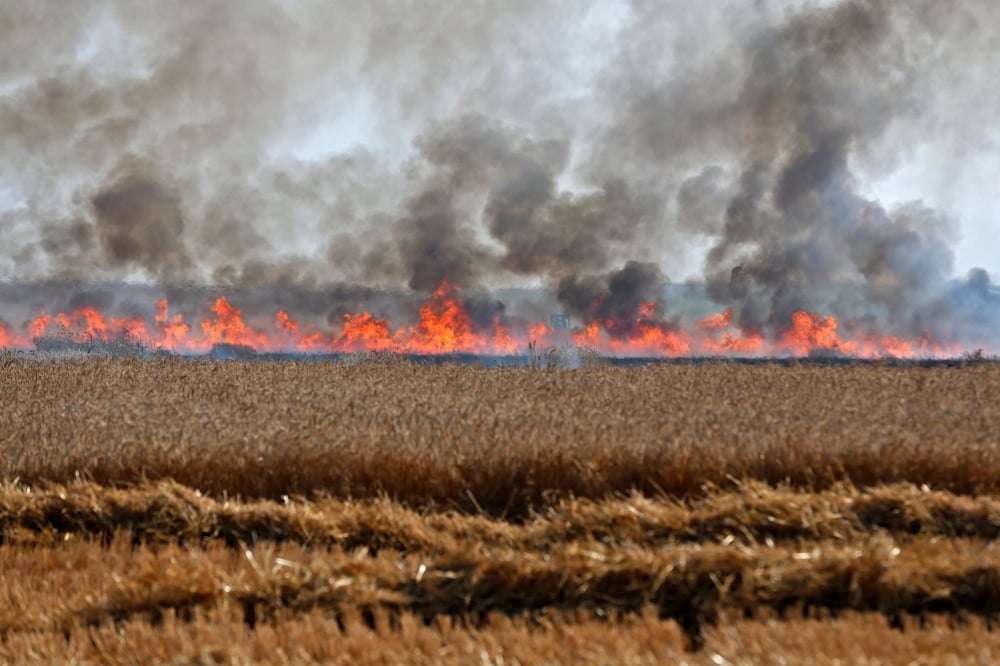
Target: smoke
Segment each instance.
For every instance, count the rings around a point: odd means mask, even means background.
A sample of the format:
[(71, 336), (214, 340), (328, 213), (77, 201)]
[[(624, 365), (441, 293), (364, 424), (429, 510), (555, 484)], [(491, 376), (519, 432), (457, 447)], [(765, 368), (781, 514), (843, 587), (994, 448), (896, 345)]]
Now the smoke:
[(185, 274), (191, 263), (185, 245), (185, 224), (179, 196), (154, 179), (129, 170), (125, 176), (98, 192), (92, 199), (95, 223), (104, 251), (104, 257), (111, 266), (138, 265), (161, 282), (172, 283)]
[(899, 26), (907, 17), (892, 16), (889, 3), (844, 3), (812, 15), (793, 17), (749, 53), (750, 70), (738, 98), (750, 128), (743, 151), (745, 163), (737, 190), (728, 202), (721, 236), (707, 256), (706, 269), (711, 295), (723, 304), (738, 303), (742, 328), (756, 330), (786, 321), (792, 311), (825, 305), (816, 303), (816, 292), (841, 284), (862, 280), (871, 304), (885, 310), (894, 329), (917, 333), (931, 329), (932, 297), (938, 293), (952, 271), (953, 258), (947, 247), (953, 232), (949, 221), (914, 202), (887, 213), (879, 203), (858, 196), (849, 163), (853, 152), (877, 141), (892, 122), (919, 109), (908, 82), (922, 63), (905, 51), (906, 41), (934, 28), (933, 24)]
[[(144, 282), (189, 294), (193, 288), (230, 287), (288, 299), (329, 317), (402, 288), (429, 293), (443, 280), (479, 294), (504, 285), (545, 287), (583, 321), (635, 320), (634, 309), (651, 300), (670, 310), (662, 295), (667, 275), (685, 274), (698, 261), (709, 298), (733, 310), (744, 332), (779, 333), (795, 310), (819, 311), (879, 325), (896, 334), (985, 335), (1000, 319), (987, 272), (956, 280), (953, 248), (961, 233), (960, 221), (919, 201), (880, 201), (867, 194), (866, 176), (892, 173), (932, 136), (958, 149), (985, 144), (983, 129), (1000, 111), (990, 74), (1000, 62), (990, 28), (1000, 23), (1000, 5), (983, 0), (947, 7), (931, 1), (842, 0), (817, 4), (719, 2), (697, 10), (688, 2), (614, 2), (584, 11), (568, 1), (397, 4), (210, 0), (158, 8), (127, 0), (75, 4), (44, 0), (0, 6), (0, 152), (0, 281)], [(470, 301), (477, 322), (506, 313), (503, 305), (486, 295)]]
[(645, 303), (659, 304), (666, 278), (655, 264), (630, 261), (621, 269), (600, 277), (578, 278), (574, 276), (564, 278), (559, 284), (558, 299), (568, 310), (581, 318), (585, 323), (600, 322), (616, 337), (628, 337), (640, 311), (640, 306)]

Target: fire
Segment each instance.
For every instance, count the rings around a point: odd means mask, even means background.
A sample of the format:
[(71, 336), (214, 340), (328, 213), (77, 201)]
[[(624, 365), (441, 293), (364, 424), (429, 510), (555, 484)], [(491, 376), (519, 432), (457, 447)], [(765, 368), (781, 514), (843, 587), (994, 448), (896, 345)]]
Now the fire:
[(178, 313), (172, 316), (169, 313), (169, 304), (167, 299), (159, 299), (156, 304), (156, 315), (154, 319), (155, 327), (159, 334), (156, 340), (157, 347), (172, 351), (184, 349), (184, 343), (191, 329), (189, 325), (184, 322), (182, 314)]
[(322, 351), (327, 346), (323, 334), (314, 330), (302, 331), (299, 323), (292, 319), (286, 311), (280, 309), (276, 314), (276, 328), (283, 333), (285, 338), (285, 347), (291, 349), (312, 352)]
[(107, 317), (91, 306), (85, 306), (71, 313), (62, 313), (52, 316), (42, 313), (28, 323), (29, 336), (33, 340), (49, 334), (64, 337), (78, 343), (119, 340), (144, 344), (149, 344), (152, 340), (145, 321), (140, 315), (132, 315), (122, 318)]
[(434, 354), (456, 352), (470, 352), (477, 351), (477, 344), (472, 332), (471, 322), (468, 314), (458, 297), (458, 290), (444, 280), (427, 303), (421, 308), (419, 324), (411, 330), (406, 349), (411, 352)]
[(654, 325), (642, 323), (637, 325), (635, 334), (624, 340), (614, 339), (609, 342), (609, 347), (618, 352), (630, 354), (680, 356), (690, 353), (690, 337), (684, 331), (670, 331)]
[(549, 327), (543, 323), (538, 323), (528, 326), (528, 337), (530, 341), (544, 340), (550, 333)]
[[(625, 327), (624, 335), (613, 338), (607, 345), (618, 353), (631, 354), (681, 356), (689, 353), (691, 349), (691, 339), (687, 333), (656, 319), (657, 302), (643, 302), (638, 305), (638, 312), (631, 326)], [(605, 330), (615, 330), (621, 328), (616, 322), (608, 321), (604, 323)]]
[(801, 311), (793, 312), (791, 325), (782, 335), (779, 343), (781, 347), (800, 355), (805, 355), (815, 350), (851, 353), (856, 349), (857, 343), (853, 341), (849, 342), (842, 341), (837, 333), (838, 323), (836, 318), (831, 316), (825, 317), (818, 314)]
[(576, 346), (581, 347), (596, 349), (601, 346), (600, 325), (594, 322), (587, 325), (586, 329), (582, 332), (574, 333), (573, 339)]
[(204, 339), (213, 345), (221, 343), (247, 346), (259, 350), (271, 350), (272, 346), (266, 335), (253, 329), (244, 322), (241, 311), (229, 304), (225, 297), (218, 297), (212, 309), (216, 316), (216, 320), (202, 320), (201, 325)]
[(735, 323), (732, 308), (700, 318), (689, 328), (660, 317), (657, 301), (635, 303), (631, 313), (618, 311), (613, 317), (596, 314), (608, 311), (603, 300), (597, 300), (584, 327), (564, 332), (541, 322), (511, 323), (496, 315), (490, 322), (474, 322), (457, 287), (445, 280), (420, 308), (417, 320), (410, 325), (394, 327), (389, 319), (361, 310), (343, 315), (338, 330), (324, 331), (313, 322), (296, 320), (288, 310), (277, 309), (270, 324), (259, 317), (260, 329), (248, 323), (240, 309), (221, 296), (206, 305), (211, 314), (193, 328), (181, 312), (171, 312), (167, 299), (158, 300), (150, 324), (142, 316), (110, 317), (89, 305), (68, 313), (47, 314), (44, 310), (18, 328), (0, 322), (0, 348), (29, 348), (35, 340), (49, 336), (79, 343), (124, 340), (179, 353), (205, 353), (218, 344), (241, 345), (263, 352), (335, 353), (389, 351), (414, 354), (464, 353), (510, 355), (527, 353), (530, 346), (537, 349), (569, 343), (611, 355), (656, 356), (711, 355), (807, 355), (818, 350), (862, 357), (957, 355), (958, 349), (937, 342), (928, 334), (915, 338), (904, 338), (868, 330), (852, 321), (842, 330), (836, 317), (803, 311), (795, 312), (776, 336), (767, 339), (761, 331), (743, 330)]
[(733, 309), (729, 308), (723, 312), (711, 315), (697, 321), (695, 325), (696, 329), (709, 330), (716, 330), (728, 328), (730, 324), (733, 313)]
[[(755, 354), (760, 352), (764, 345), (763, 336), (759, 333), (753, 333), (743, 334), (729, 330), (732, 324), (733, 308), (728, 308), (724, 312), (713, 314), (699, 320), (695, 323), (695, 328), (706, 333), (701, 341), (701, 346), (704, 351), (711, 354)], [(722, 332), (720, 337), (712, 337), (717, 336), (720, 331)]]
[(343, 332), (334, 342), (334, 348), (343, 351), (355, 352), (374, 351), (384, 351), (393, 349), (395, 344), (390, 333), (389, 322), (385, 319), (376, 317), (366, 311), (359, 314), (344, 314)]
[(492, 341), (492, 347), (496, 353), (508, 355), (515, 354), (519, 351), (519, 345), (511, 336), (509, 329), (501, 324), (498, 316), (494, 320), (494, 327), (495, 331)]
[(51, 321), (52, 317), (48, 315), (43, 311), (34, 319), (28, 325), (30, 337), (33, 339), (42, 336)]

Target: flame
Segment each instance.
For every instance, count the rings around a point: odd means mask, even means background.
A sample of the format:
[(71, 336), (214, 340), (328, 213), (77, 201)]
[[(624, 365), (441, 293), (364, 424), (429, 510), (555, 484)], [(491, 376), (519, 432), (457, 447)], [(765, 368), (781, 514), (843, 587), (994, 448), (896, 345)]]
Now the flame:
[(471, 321), (467, 312), (458, 297), (458, 290), (445, 279), (420, 311), (420, 320), (417, 326), (412, 329), (405, 349), (410, 352), (434, 354), (458, 352), (475, 352), (479, 346), (472, 333)]
[(492, 347), (495, 353), (509, 355), (518, 353), (519, 345), (512, 337), (508, 328), (500, 323), (499, 317), (495, 317), (493, 322), (495, 332), (492, 339)]
[[(622, 336), (613, 337), (607, 344), (613, 350), (620, 353), (630, 354), (680, 356), (689, 353), (691, 349), (691, 339), (687, 333), (664, 322), (658, 321), (656, 317), (657, 302), (642, 302), (638, 304), (637, 314), (631, 326), (626, 326)], [(604, 321), (604, 329), (612, 331), (622, 328), (614, 321)]]
[(342, 334), (334, 341), (334, 348), (341, 351), (356, 352), (393, 350), (395, 342), (390, 334), (389, 322), (385, 319), (376, 317), (366, 311), (359, 314), (345, 314)]
[(203, 337), (212, 345), (223, 343), (237, 345), (244, 345), (259, 350), (271, 351), (272, 346), (266, 335), (253, 329), (244, 322), (241, 311), (230, 305), (226, 298), (220, 296), (216, 300), (212, 309), (216, 316), (216, 321), (206, 319), (201, 322)]
[(322, 333), (309, 328), (307, 332), (303, 332), (298, 322), (292, 319), (286, 311), (278, 310), (275, 321), (277, 329), (284, 334), (285, 341), (284, 348), (291, 350), (313, 352), (323, 351), (329, 346), (326, 342)]
[(733, 308), (729, 308), (723, 312), (711, 315), (697, 321), (695, 327), (702, 330), (716, 330), (728, 328), (730, 325), (733, 312)]
[(156, 343), (158, 347), (172, 351), (181, 350), (185, 348), (184, 344), (191, 329), (190, 325), (186, 324), (181, 313), (170, 316), (169, 311), (169, 304), (167, 299), (161, 299), (156, 302), (156, 315), (154, 319), (155, 328), (158, 332)]
[(600, 327), (598, 323), (594, 322), (587, 325), (585, 331), (572, 334), (575, 345), (581, 347), (597, 349), (601, 346), (601, 342)]
[(33, 339), (49, 334), (65, 337), (73, 341), (83, 343), (88, 342), (122, 340), (144, 344), (150, 344), (152, 339), (144, 319), (138, 315), (132, 315), (122, 318), (107, 317), (91, 306), (85, 306), (69, 314), (59, 313), (54, 316), (47, 315), (43, 311), (34, 319), (28, 323), (29, 336)]
[[(701, 341), (701, 347), (705, 352), (713, 354), (757, 354), (764, 348), (764, 337), (759, 333), (752, 333), (744, 334), (730, 330), (724, 330), (732, 327), (733, 308), (729, 308), (722, 312), (714, 314), (698, 320), (695, 324), (695, 328), (706, 333)], [(718, 334), (721, 330), (721, 337), (712, 337)]]
[(825, 317), (818, 314), (798, 311), (791, 315), (791, 326), (781, 334), (779, 346), (796, 354), (805, 355), (817, 350), (850, 353), (858, 347), (856, 342), (845, 342), (841, 340), (837, 331), (838, 325), (837, 318), (830, 316)]
[(543, 323), (537, 323), (529, 326), (528, 329), (528, 339), (531, 341), (543, 340), (548, 337), (551, 331), (547, 325)]
[(179, 353), (203, 353), (218, 344), (245, 345), (259, 352), (290, 351), (309, 353), (392, 351), (417, 354), (475, 353), (480, 354), (525, 354), (530, 346), (545, 347), (568, 343), (613, 355), (678, 356), (691, 354), (802, 355), (823, 351), (863, 357), (958, 355), (957, 346), (940, 343), (928, 334), (911, 339), (871, 331), (852, 321), (842, 330), (836, 317), (801, 311), (793, 313), (784, 328), (773, 338), (765, 338), (762, 332), (741, 330), (734, 322), (733, 308), (696, 320), (690, 330), (659, 317), (657, 301), (636, 303), (632, 314), (598, 319), (600, 299), (591, 310), (591, 320), (575, 331), (559, 331), (541, 322), (513, 324), (496, 315), (489, 324), (475, 324), (466, 308), (459, 289), (445, 280), (421, 307), (415, 324), (394, 328), (389, 320), (366, 311), (344, 314), (338, 331), (328, 332), (307, 321), (298, 321), (285, 309), (277, 309), (270, 324), (260, 318), (261, 329), (246, 322), (241, 311), (222, 296), (207, 304), (212, 314), (196, 328), (186, 323), (182, 312), (172, 313), (167, 299), (158, 299), (150, 327), (142, 316), (111, 317), (90, 306), (67, 313), (48, 314), (43, 310), (16, 330), (0, 322), (0, 348), (29, 348), (35, 339), (49, 335), (84, 343), (102, 340), (124, 339)]
[(626, 339), (613, 339), (607, 344), (612, 350), (627, 354), (681, 356), (691, 352), (690, 338), (685, 332), (668, 330), (655, 325), (642, 323), (637, 325), (635, 333)]
[(707, 337), (703, 339), (702, 344), (706, 351), (712, 353), (723, 353), (754, 354), (760, 352), (764, 345), (763, 335), (757, 334), (751, 334), (747, 336), (736, 335), (727, 331), (722, 335), (721, 339), (717, 340)]
[(51, 316), (48, 315), (42, 310), (39, 315), (28, 324), (30, 337), (33, 339), (42, 336), (51, 321)]

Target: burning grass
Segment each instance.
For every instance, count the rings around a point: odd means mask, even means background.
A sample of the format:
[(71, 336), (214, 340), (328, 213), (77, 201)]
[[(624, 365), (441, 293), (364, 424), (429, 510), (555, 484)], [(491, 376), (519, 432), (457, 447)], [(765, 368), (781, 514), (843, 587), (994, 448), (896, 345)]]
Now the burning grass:
[[(843, 330), (835, 317), (799, 310), (766, 339), (760, 330), (740, 330), (733, 321), (733, 308), (682, 325), (666, 316), (659, 300), (642, 301), (631, 298), (608, 308), (608, 294), (590, 294), (594, 299), (584, 315), (584, 325), (571, 331), (569, 315), (555, 314), (556, 323), (504, 317), (501, 307), (486, 324), (470, 314), (469, 304), (456, 286), (444, 279), (419, 309), (418, 319), (412, 326), (396, 324), (366, 311), (345, 313), (338, 331), (327, 331), (310, 322), (296, 320), (283, 308), (274, 312), (272, 324), (261, 328), (250, 324), (239, 308), (220, 295), (210, 308), (211, 316), (193, 328), (180, 312), (171, 313), (167, 299), (157, 300), (153, 320), (136, 313), (116, 318), (90, 306), (50, 315), (43, 310), (11, 331), (0, 320), (0, 348), (77, 350), (82, 349), (118, 356), (170, 353), (197, 354), (239, 348), (243, 354), (270, 353), (326, 354), (385, 352), (425, 355), (471, 354), (480, 355), (518, 355), (530, 350), (568, 345), (598, 350), (603, 355), (638, 357), (726, 356), (736, 354), (759, 356), (792, 355), (917, 358), (923, 356), (954, 357), (960, 349), (956, 340), (938, 340), (929, 333), (907, 339), (849, 321)], [(644, 269), (633, 263), (624, 269), (635, 280)]]
[(161, 661), (177, 657), (211, 662), (270, 661), (534, 661), (659, 663), (681, 659), (694, 663), (927, 658), (991, 661), (1000, 651), (994, 624), (1000, 612), (1000, 459), (999, 366), (989, 363), (930, 366), (705, 363), (640, 367), (514, 368), (413, 364), (385, 357), (348, 363), (210, 362), (178, 359), (29, 362), (1, 359), (0, 485), (0, 660)]

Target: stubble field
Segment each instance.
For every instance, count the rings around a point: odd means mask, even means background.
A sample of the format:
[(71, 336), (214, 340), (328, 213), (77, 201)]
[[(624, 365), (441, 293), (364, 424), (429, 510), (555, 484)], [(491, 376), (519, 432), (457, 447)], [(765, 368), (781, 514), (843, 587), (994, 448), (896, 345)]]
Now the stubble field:
[(988, 361), (933, 365), (676, 363), (640, 367), (512, 368), (420, 364), (383, 356), (343, 363), (109, 359), (41, 361), (0, 356), (0, 661), (96, 662), (198, 660), (206, 662), (629, 663), (828, 663), (865, 658), (874, 663), (991, 663), (1000, 659), (1000, 548), (1000, 365)]

